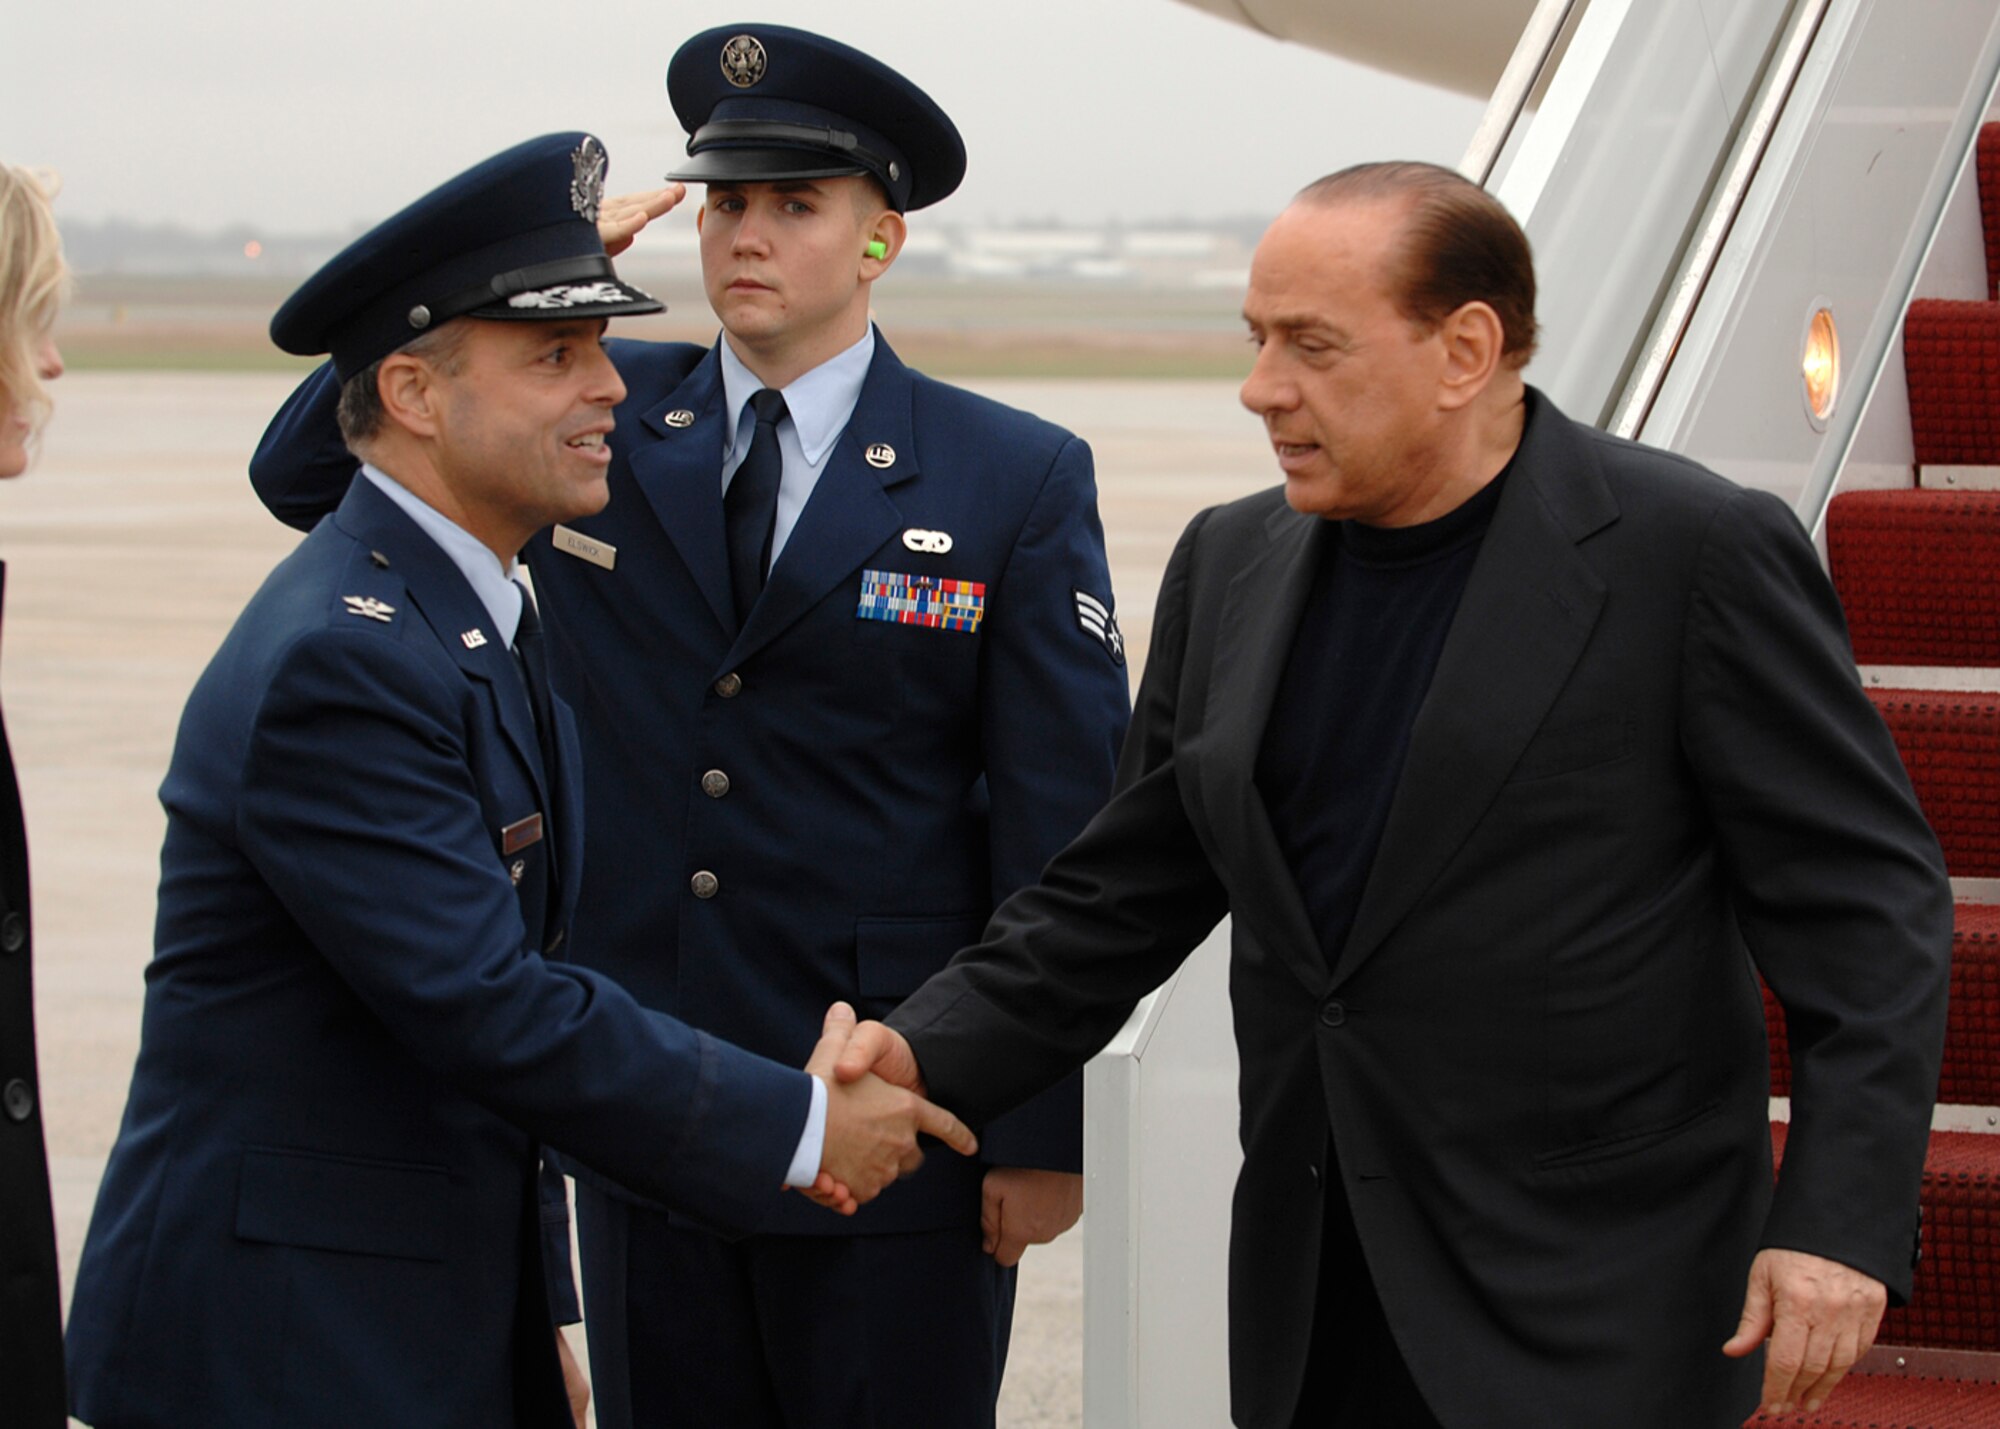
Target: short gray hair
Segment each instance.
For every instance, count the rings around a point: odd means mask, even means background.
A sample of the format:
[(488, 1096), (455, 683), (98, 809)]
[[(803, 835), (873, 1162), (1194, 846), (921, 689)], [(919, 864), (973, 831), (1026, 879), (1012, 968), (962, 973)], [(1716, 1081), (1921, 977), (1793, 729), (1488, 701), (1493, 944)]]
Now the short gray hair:
[[(341, 387), (336, 416), (343, 442), (358, 456), (364, 455), (360, 449), (381, 431), (386, 415), (379, 393), (379, 372), (385, 357), (345, 381)], [(463, 368), (461, 351), (468, 328), (463, 321), (453, 320), (422, 334), (396, 351), (418, 357), (445, 375), (455, 375)]]

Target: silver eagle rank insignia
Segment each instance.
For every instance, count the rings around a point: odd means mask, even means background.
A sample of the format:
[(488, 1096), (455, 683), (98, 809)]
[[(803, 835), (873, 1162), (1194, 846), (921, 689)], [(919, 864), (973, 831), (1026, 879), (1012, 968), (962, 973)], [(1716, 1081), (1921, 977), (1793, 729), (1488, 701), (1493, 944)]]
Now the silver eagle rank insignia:
[(347, 613), (385, 623), (389, 623), (396, 608), (377, 598), (350, 595), (342, 597)]

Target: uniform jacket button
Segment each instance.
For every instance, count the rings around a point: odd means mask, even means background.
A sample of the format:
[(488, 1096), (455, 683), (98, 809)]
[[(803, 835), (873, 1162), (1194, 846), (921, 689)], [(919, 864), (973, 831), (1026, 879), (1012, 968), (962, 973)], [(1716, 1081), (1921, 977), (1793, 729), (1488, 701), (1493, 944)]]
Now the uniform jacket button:
[(714, 897), (719, 890), (719, 881), (713, 873), (706, 870), (695, 872), (690, 881), (690, 889), (696, 898), (707, 899)]
[(731, 781), (724, 771), (711, 769), (702, 775), (701, 788), (706, 795), (713, 799), (720, 799), (728, 793), (731, 787)]
[(717, 694), (725, 699), (733, 698), (739, 694), (742, 688), (741, 676), (734, 672), (730, 672), (718, 679), (713, 687)]
[(1346, 1010), (1343, 1003), (1337, 999), (1330, 999), (1322, 1005), (1319, 1015), (1320, 1022), (1326, 1027), (1335, 1028), (1342, 1026), (1346, 1019)]
[(26, 919), (18, 912), (8, 912), (0, 921), (0, 950), (10, 954), (18, 952), (26, 945), (28, 935)]
[(33, 1091), (25, 1080), (18, 1078), (9, 1081), (0, 1095), (0, 1105), (4, 1105), (5, 1113), (10, 1120), (19, 1123), (27, 1121), (34, 1112), (35, 1100)]

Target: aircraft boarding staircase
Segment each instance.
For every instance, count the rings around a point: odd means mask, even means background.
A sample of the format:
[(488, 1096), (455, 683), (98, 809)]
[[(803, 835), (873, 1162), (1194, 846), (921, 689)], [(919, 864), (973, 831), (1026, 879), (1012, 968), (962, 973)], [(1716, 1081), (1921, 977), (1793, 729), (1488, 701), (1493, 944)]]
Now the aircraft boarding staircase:
[[(1904, 348), (1918, 474), (1912, 488), (1845, 492), (1830, 502), (1826, 528), (1829, 562), (1868, 692), (1892, 731), (1926, 815), (1940, 839), (1957, 900), (1948, 1023), (1940, 1086), (1923, 1183), (1924, 1247), (1909, 1305), (1889, 1311), (1872, 1354), (1819, 1413), (1753, 1418), (1752, 1424), (1957, 1429), (2000, 1424), (2000, 300), (2000, 123), (1982, 128), (1977, 151), (1989, 290), (1984, 301), (1917, 300), (1904, 318)], [(1766, 991), (1774, 1098), (1789, 1095), (1790, 1071), (1782, 1013)], [(1782, 1158), (1785, 1125), (1776, 1121), (1773, 1141)]]

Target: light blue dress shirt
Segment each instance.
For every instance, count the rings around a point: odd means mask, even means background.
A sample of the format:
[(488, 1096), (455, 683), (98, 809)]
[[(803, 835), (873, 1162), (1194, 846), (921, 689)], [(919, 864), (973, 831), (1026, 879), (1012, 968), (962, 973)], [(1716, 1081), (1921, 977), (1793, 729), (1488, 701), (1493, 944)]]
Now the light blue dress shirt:
[[(364, 475), (415, 522), (461, 570), (488, 613), (503, 644), (511, 650), (522, 610), (522, 588), (514, 583), (519, 561), (502, 562), (493, 550), (373, 464), (364, 462), (361, 469)], [(815, 1075), (811, 1080), (811, 1104), (800, 1141), (786, 1173), (784, 1185), (807, 1188), (815, 1181), (823, 1155), (828, 1093), (825, 1084)], [(758, 389), (754, 384), (742, 400)]]
[[(788, 415), (776, 428), (783, 463), (770, 558), (774, 567), (837, 441), (853, 415), (876, 347), (872, 325), (860, 341), (782, 388)], [(727, 410), (735, 415), (730, 445), (722, 457), (723, 492), (747, 455), (756, 423), (747, 404), (764, 385), (734, 352), (725, 336), (718, 340)]]

